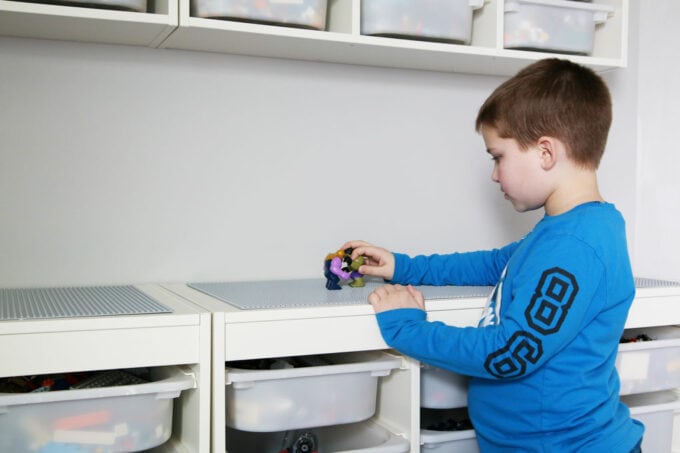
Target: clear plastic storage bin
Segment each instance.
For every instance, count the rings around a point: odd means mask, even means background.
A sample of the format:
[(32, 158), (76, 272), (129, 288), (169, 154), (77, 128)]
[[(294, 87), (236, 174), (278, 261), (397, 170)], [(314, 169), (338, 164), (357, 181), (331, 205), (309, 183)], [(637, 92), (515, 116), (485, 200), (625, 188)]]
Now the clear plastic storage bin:
[(326, 25), (327, 5), (327, 0), (261, 0), (257, 1), (249, 0), (191, 0), (192, 16), (223, 19), (279, 25), (325, 30)]
[(20, 0), (32, 3), (39, 3), (58, 4), (66, 6), (72, 6), (102, 9), (124, 10), (138, 12), (147, 12), (147, 0), (52, 0), (48, 1)]
[[(452, 424), (451, 420), (458, 421), (467, 420), (467, 411), (462, 409), (447, 410), (427, 409), (421, 410), (421, 430), (420, 434), (421, 452), (426, 453), (480, 453), (474, 429), (443, 429)], [(440, 425), (445, 425), (442, 429), (427, 429)]]
[(596, 25), (604, 23), (614, 11), (613, 7), (606, 5), (563, 0), (506, 0), (504, 6), (504, 47), (508, 48), (547, 51), (571, 54), (579, 54), (588, 55), (592, 53)]
[[(269, 433), (259, 433), (240, 431), (232, 429), (227, 429), (226, 440), (228, 453), (277, 452), (289, 447), (290, 451), (316, 451), (327, 453), (401, 453), (409, 452), (410, 444), (408, 440), (400, 436), (395, 435), (376, 423), (372, 422), (363, 422), (319, 428)], [(300, 443), (306, 442), (307, 446), (301, 448)], [(290, 449), (292, 444), (298, 448)], [(312, 444), (315, 448), (311, 449)]]
[(680, 410), (680, 396), (675, 390), (642, 394), (624, 396), (620, 399), (630, 408), (631, 416), (645, 424), (645, 432), (643, 438), (642, 451), (651, 453), (660, 452), (672, 452), (674, 413)]
[(645, 393), (671, 389), (680, 387), (680, 326), (665, 326), (634, 329), (624, 331), (624, 338), (634, 338), (642, 334), (646, 335), (653, 340), (620, 344), (616, 362), (621, 384), (620, 394), (625, 395), (639, 393)]
[(278, 369), (247, 369), (241, 364), (229, 365), (226, 370), (226, 417), (228, 426), (245, 431), (268, 432), (350, 423), (369, 419), (375, 412), (377, 396), (378, 378), (389, 375), (393, 369), (401, 367), (401, 358), (378, 352), (372, 353), (367, 352), (329, 355), (305, 358), (311, 362), (321, 362), (321, 365)]
[(0, 393), (0, 452), (62, 451), (93, 452), (130, 452), (144, 450), (160, 445), (169, 439), (172, 431), (173, 399), (179, 397), (182, 391), (196, 386), (194, 377), (186, 374), (175, 366), (152, 371), (152, 382), (142, 384), (32, 393)]
[(467, 392), (468, 378), (464, 376), (425, 364), (422, 365), (421, 372), (421, 388), (420, 395), (421, 407), (427, 408), (440, 409), (459, 408), (467, 406)]
[(483, 0), (361, 0), (361, 33), (365, 35), (375, 35), (455, 42), (469, 44), (471, 39), (473, 11), (480, 8), (485, 4)]

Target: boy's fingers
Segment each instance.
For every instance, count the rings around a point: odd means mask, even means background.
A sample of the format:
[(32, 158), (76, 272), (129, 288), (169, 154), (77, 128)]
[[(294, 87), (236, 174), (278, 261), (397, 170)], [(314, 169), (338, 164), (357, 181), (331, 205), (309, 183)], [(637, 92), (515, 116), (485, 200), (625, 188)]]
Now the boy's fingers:
[(368, 245), (359, 245), (355, 247), (353, 247), (352, 257), (353, 259), (359, 256), (366, 256), (370, 258), (369, 252), (370, 246)]
[(360, 266), (358, 270), (358, 272), (362, 274), (367, 275), (386, 278), (385, 273), (381, 267), (379, 266), (368, 265), (364, 264), (364, 265)]
[(353, 240), (346, 242), (341, 248), (341, 249), (354, 248), (371, 245), (367, 242), (362, 240)]
[(413, 287), (412, 285), (408, 285), (407, 288), (409, 292), (414, 298), (420, 307), (424, 309), (424, 303), (425, 303), (423, 294), (418, 290)]
[(379, 302), (388, 295), (389, 291), (389, 285), (385, 285), (375, 289), (369, 296), (368, 299), (371, 304), (374, 304)]

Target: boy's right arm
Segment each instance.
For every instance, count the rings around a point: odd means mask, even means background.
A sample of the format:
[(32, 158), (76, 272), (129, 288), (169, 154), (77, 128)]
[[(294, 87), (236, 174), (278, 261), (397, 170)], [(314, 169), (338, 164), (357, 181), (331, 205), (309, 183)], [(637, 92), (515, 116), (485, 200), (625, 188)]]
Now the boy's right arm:
[(468, 285), (491, 286), (497, 283), (509, 258), (517, 247), (519, 242), (512, 243), (500, 249), (486, 250), (481, 251), (428, 256), (420, 255), (412, 258), (403, 254), (393, 253), (384, 248), (376, 246), (364, 241), (356, 240), (343, 244), (343, 249), (352, 248), (352, 259), (362, 256), (366, 257), (366, 263), (359, 268), (359, 272), (366, 275), (380, 277), (393, 283), (417, 285)]
[(356, 259), (360, 256), (365, 256), (365, 263), (357, 271), (365, 275), (380, 277), (386, 280), (392, 280), (395, 268), (395, 258), (393, 253), (384, 248), (375, 246), (367, 242), (358, 240), (346, 242), (341, 249), (353, 248), (352, 259)]

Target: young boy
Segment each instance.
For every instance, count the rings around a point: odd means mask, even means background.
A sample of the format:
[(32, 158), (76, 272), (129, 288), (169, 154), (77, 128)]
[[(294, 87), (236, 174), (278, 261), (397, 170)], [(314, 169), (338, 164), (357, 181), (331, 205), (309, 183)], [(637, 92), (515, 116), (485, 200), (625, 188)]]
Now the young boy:
[[(545, 216), (524, 239), (495, 250), (411, 257), (358, 241), (350, 241), (341, 248), (353, 247), (352, 257), (365, 256), (367, 261), (358, 272), (384, 278), (394, 284), (378, 288), (367, 298), (375, 310), (381, 333), (388, 345), (423, 362), (469, 376), (469, 411), (482, 452), (626, 453), (639, 451), (644, 428), (619, 400), (619, 381), (615, 366), (617, 348), (635, 291), (626, 243), (624, 219), (612, 204), (606, 203), (599, 193), (596, 175), (611, 121), (611, 99), (606, 85), (592, 70), (564, 60), (546, 59), (530, 65), (498, 87), (481, 107), (475, 124), (494, 163), (492, 179), (519, 213), (544, 208)], [(477, 328), (459, 328), (426, 320), (423, 295), (410, 285), (496, 285)]]

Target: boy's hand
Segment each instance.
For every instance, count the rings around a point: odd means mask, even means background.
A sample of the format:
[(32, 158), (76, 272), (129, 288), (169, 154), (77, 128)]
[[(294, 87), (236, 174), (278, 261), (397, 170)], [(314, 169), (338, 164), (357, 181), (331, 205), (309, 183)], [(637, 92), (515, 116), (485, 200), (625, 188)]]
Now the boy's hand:
[(386, 280), (392, 280), (395, 268), (395, 259), (393, 254), (384, 248), (378, 247), (364, 241), (349, 241), (342, 246), (341, 249), (353, 248), (352, 259), (356, 259), (360, 256), (365, 256), (365, 263), (357, 271), (365, 275), (380, 277)]
[(409, 285), (405, 287), (401, 285), (385, 285), (376, 289), (369, 295), (368, 300), (374, 308), (375, 313), (379, 313), (400, 308), (415, 308), (425, 310), (424, 298), (421, 292)]

